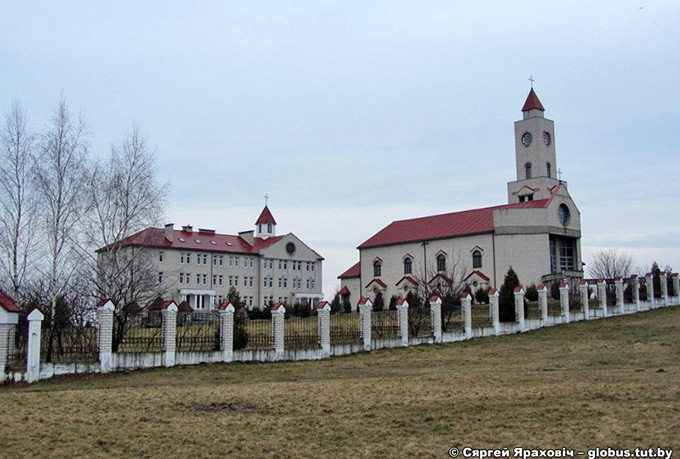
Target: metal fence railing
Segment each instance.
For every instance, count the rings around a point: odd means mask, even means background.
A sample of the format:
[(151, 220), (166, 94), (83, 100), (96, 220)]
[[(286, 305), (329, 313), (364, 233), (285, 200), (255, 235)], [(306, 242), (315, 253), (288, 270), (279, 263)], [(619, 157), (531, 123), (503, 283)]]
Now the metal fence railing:
[(443, 331), (448, 332), (459, 332), (463, 330), (464, 326), (462, 316), (462, 306), (459, 304), (455, 305), (446, 306), (442, 305), (442, 327)]
[(431, 315), (431, 311), (428, 305), (428, 307), (413, 308), (408, 310), (408, 320), (409, 336), (416, 337), (429, 337), (433, 335)]
[(371, 333), (373, 339), (386, 339), (397, 338), (399, 335), (399, 327), (397, 311), (395, 310), (388, 310), (386, 311), (373, 311), (371, 315)]
[(284, 326), (284, 348), (315, 348), (320, 346), (318, 327), (318, 317), (315, 315), (305, 317), (291, 316), (285, 319)]
[(8, 350), (7, 367), (8, 371), (25, 371), (27, 362), (27, 332), (24, 319), (23, 326), (14, 326), (9, 333), (7, 342), (1, 344)]
[(177, 313), (176, 351), (215, 351), (220, 349), (220, 343), (219, 315), (217, 311), (202, 312), (198, 314), (187, 311)]
[(97, 362), (99, 358), (98, 335), (97, 328), (93, 326), (77, 327), (67, 327), (59, 329), (49, 329), (49, 323), (46, 323), (47, 327), (43, 327), (41, 335), (41, 348), (40, 357), (42, 362), (61, 363), (74, 363)]
[(560, 300), (549, 298), (547, 303), (548, 309), (548, 315), (551, 316), (558, 316), (562, 315), (562, 310)]
[(161, 352), (163, 339), (162, 336), (162, 323), (160, 311), (152, 311), (147, 314), (140, 312), (119, 317), (115, 316), (113, 322), (113, 351), (123, 353), (146, 352)]
[(360, 314), (356, 312), (331, 314), (330, 319), (330, 336), (331, 344), (348, 344), (361, 343), (362, 339), (361, 330)]
[(250, 319), (245, 321), (244, 327), (246, 340), (244, 349), (272, 349), (273, 347), (272, 319)]
[(473, 328), (491, 327), (492, 325), (490, 314), (490, 308), (489, 304), (476, 304), (471, 306), (471, 324)]
[(542, 313), (540, 307), (540, 301), (525, 301), (525, 319), (532, 320), (538, 320), (542, 319)]

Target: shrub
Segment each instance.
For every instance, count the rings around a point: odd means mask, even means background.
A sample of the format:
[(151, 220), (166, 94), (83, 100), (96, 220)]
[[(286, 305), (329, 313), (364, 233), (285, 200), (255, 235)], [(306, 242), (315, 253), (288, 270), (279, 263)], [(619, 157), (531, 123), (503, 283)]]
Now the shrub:
[(530, 285), (526, 290), (525, 297), (527, 301), (529, 301), (533, 302), (538, 301), (539, 298), (537, 288), (535, 284)]
[(241, 307), (235, 312), (234, 317), (233, 344), (233, 349), (235, 350), (242, 349), (246, 347), (248, 342), (248, 338), (247, 331), (245, 325), (246, 317), (246, 313), (245, 308)]
[(488, 295), (489, 289), (487, 288), (483, 288), (481, 287), (475, 292), (474, 297), (476, 302), (479, 303), (489, 303), (489, 293)]
[(392, 310), (396, 310), (396, 303), (398, 299), (399, 301), (399, 296), (397, 295), (393, 295), (390, 299), (389, 305), (389, 309)]
[(382, 311), (384, 308), (384, 299), (382, 293), (383, 292), (377, 292), (374, 299), (373, 304), (373, 311)]
[(500, 321), (509, 322), (513, 322), (516, 320), (515, 313), (515, 308), (514, 304), (515, 300), (514, 295), (514, 289), (521, 285), (518, 277), (514, 270), (510, 267), (505, 277), (499, 293), (499, 315)]

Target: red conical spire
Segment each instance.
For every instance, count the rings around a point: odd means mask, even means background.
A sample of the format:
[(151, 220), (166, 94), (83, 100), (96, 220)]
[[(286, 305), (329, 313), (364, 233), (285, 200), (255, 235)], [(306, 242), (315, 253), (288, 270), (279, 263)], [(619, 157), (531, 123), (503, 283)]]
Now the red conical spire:
[(267, 205), (266, 204), (263, 210), (255, 223), (257, 225), (262, 224), (266, 224), (270, 223), (276, 225), (276, 222), (272, 214)]
[(546, 111), (538, 98), (532, 87), (530, 91), (522, 109), (522, 113), (530, 110), (535, 110)]

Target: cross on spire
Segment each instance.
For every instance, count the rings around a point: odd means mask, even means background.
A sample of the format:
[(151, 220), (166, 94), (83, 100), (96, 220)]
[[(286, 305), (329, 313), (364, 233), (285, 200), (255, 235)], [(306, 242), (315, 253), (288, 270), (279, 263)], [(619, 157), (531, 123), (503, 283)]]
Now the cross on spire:
[(264, 195), (265, 201), (265, 205), (266, 207), (268, 203), (268, 199), (270, 197), (266, 194)]
[(535, 80), (534, 80), (532, 75), (531, 74), (529, 80), (531, 85), (531, 89), (533, 89), (533, 84)]
[(562, 173), (561, 169), (558, 168), (557, 173), (559, 181), (561, 182), (561, 177)]

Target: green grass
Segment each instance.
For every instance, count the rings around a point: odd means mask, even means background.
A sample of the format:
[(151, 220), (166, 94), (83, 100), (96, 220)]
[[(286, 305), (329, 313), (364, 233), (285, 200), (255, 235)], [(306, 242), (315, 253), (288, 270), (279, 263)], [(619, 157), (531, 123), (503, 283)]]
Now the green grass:
[(680, 450), (680, 308), (671, 308), (603, 320), (574, 323), (517, 335), (480, 339), (453, 344), (378, 351), (322, 361), (209, 365), (97, 375), (61, 377), (31, 385), (9, 385), (0, 388), (0, 456), (5, 457), (357, 457), (446, 457), (451, 446), (568, 448), (665, 447)]

